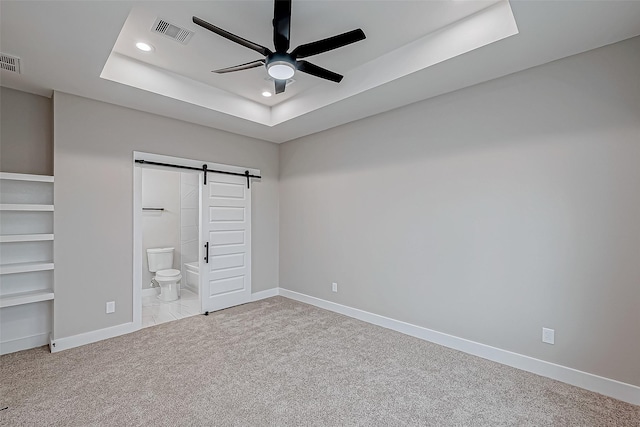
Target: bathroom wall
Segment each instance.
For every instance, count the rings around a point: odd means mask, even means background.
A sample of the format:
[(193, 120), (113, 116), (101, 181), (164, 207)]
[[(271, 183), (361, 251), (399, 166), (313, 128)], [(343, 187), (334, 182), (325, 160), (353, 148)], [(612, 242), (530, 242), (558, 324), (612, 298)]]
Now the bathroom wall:
[(198, 261), (199, 247), (199, 174), (181, 172), (180, 175), (181, 233), (181, 268), (183, 275), (183, 284), (185, 284), (186, 274), (184, 270), (184, 264)]
[(181, 173), (171, 170), (149, 169), (144, 168), (142, 172), (142, 207), (164, 208), (164, 211), (143, 211), (142, 218), (142, 248), (143, 252), (142, 259), (144, 263), (142, 278), (142, 289), (149, 289), (153, 275), (148, 269), (147, 248), (170, 247), (175, 248), (173, 268), (181, 269), (181, 196), (180, 191)]

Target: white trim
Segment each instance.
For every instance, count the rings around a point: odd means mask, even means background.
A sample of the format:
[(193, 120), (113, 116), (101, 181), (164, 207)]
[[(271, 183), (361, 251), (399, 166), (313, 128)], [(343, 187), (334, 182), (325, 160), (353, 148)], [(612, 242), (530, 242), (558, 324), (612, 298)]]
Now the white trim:
[(48, 344), (49, 331), (44, 333), (38, 334), (6, 341), (0, 343), (0, 355), (7, 354), (23, 350), (39, 347)]
[[(133, 266), (132, 317), (133, 325), (136, 330), (142, 328), (142, 267), (143, 263), (142, 256), (142, 171), (134, 161), (133, 174)], [(136, 154), (134, 151), (133, 157), (135, 161)]]
[(88, 344), (107, 339), (134, 332), (139, 329), (134, 326), (134, 322), (131, 322), (122, 324), (98, 330), (88, 332), (68, 337), (56, 339), (51, 341), (50, 346), (51, 352), (54, 353)]
[(141, 290), (141, 296), (144, 297), (152, 296), (156, 296), (159, 294), (158, 289), (160, 288), (155, 287), (153, 288), (146, 288)]
[(282, 296), (318, 307), (418, 338), (519, 369), (537, 374), (618, 399), (636, 405), (640, 405), (640, 387), (574, 369), (509, 351), (479, 343), (411, 324), (340, 304), (285, 289), (279, 287), (278, 294)]
[(273, 289), (269, 289), (257, 292), (251, 294), (251, 302), (253, 302), (268, 298), (274, 297), (279, 295), (279, 288), (271, 288)]
[[(127, 323), (94, 331), (88, 332), (73, 336), (50, 341), (48, 332), (34, 337), (43, 337), (36, 344), (28, 343), (24, 344), (29, 346), (18, 348), (6, 352), (11, 352), (43, 345), (50, 344), (51, 353), (53, 353), (84, 345), (130, 333), (141, 329), (135, 326), (133, 322)], [(251, 302), (255, 301), (279, 295), (278, 294), (278, 288), (274, 288), (267, 290), (258, 292), (252, 294)], [(1, 343), (3, 352), (6, 344), (13, 342)], [(22, 341), (32, 338), (28, 337), (17, 341)], [(150, 289), (155, 291), (155, 287)]]

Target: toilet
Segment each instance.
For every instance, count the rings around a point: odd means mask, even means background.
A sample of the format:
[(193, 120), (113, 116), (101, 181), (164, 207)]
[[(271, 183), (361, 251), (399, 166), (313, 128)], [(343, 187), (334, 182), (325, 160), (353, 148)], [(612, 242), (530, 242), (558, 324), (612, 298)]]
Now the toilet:
[(160, 285), (160, 293), (157, 298), (164, 301), (174, 301), (179, 298), (178, 291), (178, 283), (182, 277), (180, 270), (172, 269), (173, 263), (174, 248), (169, 247), (165, 248), (151, 248), (147, 249), (148, 267), (150, 272), (155, 273), (153, 279)]

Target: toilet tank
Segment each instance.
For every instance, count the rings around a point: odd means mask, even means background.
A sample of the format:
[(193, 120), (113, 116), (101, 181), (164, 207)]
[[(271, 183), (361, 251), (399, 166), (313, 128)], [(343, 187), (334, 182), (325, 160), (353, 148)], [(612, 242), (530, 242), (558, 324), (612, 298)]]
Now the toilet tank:
[(150, 272), (156, 272), (160, 270), (171, 269), (173, 266), (173, 261), (174, 247), (168, 247), (166, 248), (151, 248), (147, 249), (148, 267)]

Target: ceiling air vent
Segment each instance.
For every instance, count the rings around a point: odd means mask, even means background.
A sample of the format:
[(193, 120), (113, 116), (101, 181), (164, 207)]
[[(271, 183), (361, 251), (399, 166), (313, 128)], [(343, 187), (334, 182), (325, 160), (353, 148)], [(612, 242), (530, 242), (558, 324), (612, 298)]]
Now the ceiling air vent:
[(20, 58), (11, 55), (0, 53), (0, 69), (10, 71), (19, 74), (21, 73), (20, 68)]
[(186, 45), (194, 34), (194, 32), (185, 29), (170, 23), (160, 18), (157, 18), (153, 25), (151, 30), (161, 34), (174, 40)]

